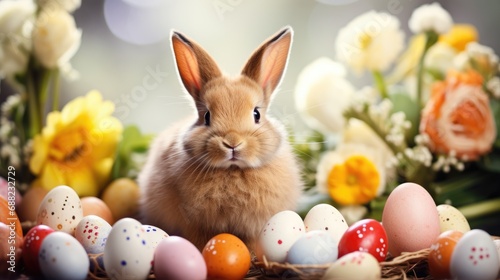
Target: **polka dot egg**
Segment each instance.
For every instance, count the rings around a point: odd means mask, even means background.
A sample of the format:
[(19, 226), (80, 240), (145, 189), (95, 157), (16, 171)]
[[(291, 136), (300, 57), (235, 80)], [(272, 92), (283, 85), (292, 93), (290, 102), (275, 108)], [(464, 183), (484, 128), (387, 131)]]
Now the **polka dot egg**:
[(450, 230), (457, 230), (463, 233), (470, 231), (470, 226), (467, 220), (461, 212), (453, 206), (445, 204), (437, 205), (437, 208), (440, 224), (441, 233)]
[(237, 237), (231, 234), (225, 233), (217, 235), (208, 241), (202, 252), (207, 267), (208, 279), (242, 279), (247, 273), (250, 268), (251, 262), (251, 256), (249, 251), (245, 244)]
[(109, 234), (105, 245), (103, 257), (107, 276), (111, 279), (123, 279), (127, 277), (131, 279), (143, 279), (147, 278), (150, 272), (152, 265), (154, 250), (149, 246), (144, 228), (141, 223), (134, 219), (130, 218), (123, 218), (116, 222), (113, 226)]
[(148, 247), (149, 245), (154, 251), (158, 245), (161, 241), (169, 236), (165, 231), (157, 227), (150, 225), (142, 225), (143, 230), (144, 229), (148, 243)]
[(37, 216), (37, 224), (43, 224), (48, 226), (57, 231), (61, 231), (73, 235), (78, 224), (83, 216), (83, 212), (80, 199), (77, 193), (71, 188), (67, 186), (57, 186), (46, 194), (40, 205)]

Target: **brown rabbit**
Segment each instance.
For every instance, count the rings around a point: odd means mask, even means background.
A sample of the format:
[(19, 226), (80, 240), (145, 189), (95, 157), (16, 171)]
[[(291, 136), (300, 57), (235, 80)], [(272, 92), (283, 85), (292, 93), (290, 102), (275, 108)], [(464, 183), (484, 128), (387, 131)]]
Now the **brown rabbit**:
[(140, 209), (144, 223), (160, 227), (170, 234), (184, 236), (201, 250), (209, 239), (220, 233), (231, 233), (239, 237), (252, 249), (261, 229), (270, 217), (281, 210), (294, 210), (302, 189), (301, 174), (291, 147), (287, 141), (286, 131), (279, 122), (267, 115), (269, 104), (285, 70), (292, 41), (292, 28), (286, 27), (266, 41), (253, 53), (238, 77), (224, 77), (212, 58), (197, 44), (174, 30), (171, 35), (171, 42), (178, 72), (184, 86), (193, 99), (197, 112), (193, 117), (176, 125), (160, 134), (152, 145), (147, 162), (139, 176), (141, 191)]

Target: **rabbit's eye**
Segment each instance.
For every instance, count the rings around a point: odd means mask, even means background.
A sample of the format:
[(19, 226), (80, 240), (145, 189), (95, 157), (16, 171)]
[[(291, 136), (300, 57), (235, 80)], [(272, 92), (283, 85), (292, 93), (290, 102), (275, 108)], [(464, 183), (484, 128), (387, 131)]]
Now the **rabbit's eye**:
[(256, 107), (253, 112), (254, 119), (255, 123), (259, 123), (260, 119), (261, 115), (260, 117), (260, 113), (257, 107)]
[(207, 111), (204, 116), (205, 124), (207, 126), (211, 125), (210, 124), (210, 113), (211, 112)]

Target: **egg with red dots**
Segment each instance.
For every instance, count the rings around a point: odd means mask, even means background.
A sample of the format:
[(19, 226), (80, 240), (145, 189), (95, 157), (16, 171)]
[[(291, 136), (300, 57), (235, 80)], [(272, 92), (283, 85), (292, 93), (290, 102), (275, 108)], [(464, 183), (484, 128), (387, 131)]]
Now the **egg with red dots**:
[(29, 230), (25, 235), (22, 250), (22, 257), (26, 271), (30, 274), (37, 275), (41, 273), (38, 257), (40, 250), (41, 245), (46, 236), (56, 231), (48, 226), (44, 225), (36, 225)]
[(485, 231), (478, 229), (473, 229), (473, 230), (466, 232), (457, 243), (451, 257), (450, 270), (453, 279), (497, 279), (499, 268), (499, 258), (495, 244), (491, 236)]
[(81, 279), (86, 279), (89, 269), (90, 262), (88, 256), (83, 247), (72, 235), (64, 232), (53, 232), (46, 236), (41, 245), (38, 257), (41, 270), (46, 279), (72, 279), (76, 280)]
[(341, 213), (334, 206), (327, 204), (318, 204), (311, 208), (308, 212), (304, 219), (304, 224), (306, 228), (306, 231), (321, 230), (327, 231), (334, 239), (338, 243), (344, 233), (347, 229), (348, 225), (345, 219)]
[(373, 219), (363, 219), (351, 225), (343, 235), (339, 243), (339, 258), (349, 253), (356, 251), (360, 251), (369, 253), (375, 257), (380, 263), (386, 259), (389, 248), (387, 235), (384, 228), (381, 223)]
[(301, 217), (295, 212), (289, 210), (285, 210), (277, 213), (269, 219), (260, 232), (255, 251), (258, 259), (263, 261), (265, 255), (266, 261), (279, 262), (284, 262), (291, 247), (299, 238), (305, 234), (305, 227)]
[(287, 262), (292, 264), (315, 265), (333, 263), (338, 258), (338, 242), (327, 232), (323, 230), (316, 230), (308, 232), (297, 240), (290, 249), (287, 256)]
[(322, 280), (333, 280), (337, 279), (348, 280), (356, 280), (360, 279), (369, 280), (376, 280), (381, 279), (381, 268), (377, 259), (370, 254), (366, 252), (355, 251), (347, 254), (341, 257), (328, 268), (323, 275)]
[(104, 252), (104, 248), (109, 234), (112, 228), (110, 224), (103, 219), (97, 216), (93, 215), (89, 215), (84, 217), (77, 226), (75, 233), (75, 237), (83, 246), (87, 253), (92, 254), (99, 254)]
[(37, 224), (43, 224), (48, 226), (57, 231), (61, 231), (73, 235), (78, 224), (83, 217), (83, 212), (80, 199), (77, 193), (71, 188), (63, 185), (54, 188), (46, 194), (40, 205), (37, 216)]
[(158, 245), (161, 241), (169, 236), (165, 231), (155, 226), (149, 225), (142, 225), (143, 228), (148, 242), (148, 246), (150, 246), (154, 251)]
[(140, 222), (132, 218), (122, 218), (114, 224), (108, 236), (105, 246), (103, 255), (104, 265), (107, 276), (111, 279), (122, 279), (126, 278), (135, 279), (146, 279), (148, 276), (152, 267), (154, 250), (149, 246), (145, 232)]

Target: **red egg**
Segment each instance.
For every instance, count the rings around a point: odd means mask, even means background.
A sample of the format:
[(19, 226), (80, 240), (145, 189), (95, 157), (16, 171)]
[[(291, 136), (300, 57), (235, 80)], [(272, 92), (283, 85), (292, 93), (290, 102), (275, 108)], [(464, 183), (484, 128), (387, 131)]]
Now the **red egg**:
[(244, 278), (250, 268), (251, 260), (250, 252), (244, 243), (237, 237), (231, 234), (223, 233), (211, 238), (202, 251), (203, 257), (207, 266), (208, 279), (240, 279)]
[(41, 272), (39, 265), (38, 258), (39, 253), (42, 242), (47, 235), (56, 231), (48, 226), (44, 225), (37, 225), (29, 230), (24, 238), (23, 248), (22, 252), (22, 256), (26, 268), (29, 273), (35, 275), (39, 275)]
[(370, 253), (372, 255), (380, 262), (385, 260), (388, 252), (388, 242), (386, 233), (381, 223), (373, 219), (364, 219), (352, 224), (343, 235), (339, 243), (339, 258), (349, 253), (357, 251), (366, 252)]
[(450, 270), (451, 257), (455, 247), (460, 238), (463, 236), (463, 232), (456, 230), (451, 230), (443, 232), (439, 235), (437, 239), (430, 248), (431, 248), (428, 258), (429, 271), (432, 277), (436, 279), (451, 279), (452, 277)]

